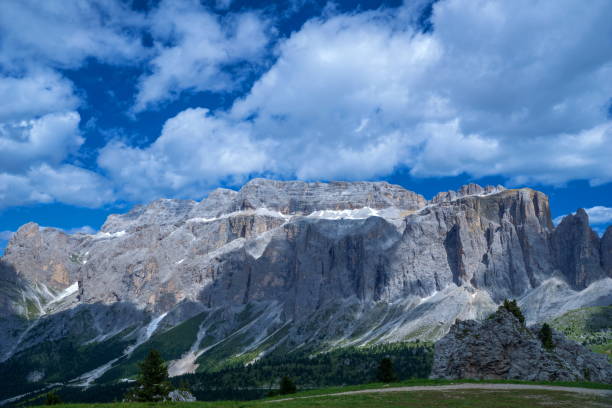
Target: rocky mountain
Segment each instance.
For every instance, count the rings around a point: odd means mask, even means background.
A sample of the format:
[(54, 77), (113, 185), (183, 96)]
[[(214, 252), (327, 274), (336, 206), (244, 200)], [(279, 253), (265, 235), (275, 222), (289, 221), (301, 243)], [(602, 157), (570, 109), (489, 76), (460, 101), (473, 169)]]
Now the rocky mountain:
[(458, 379), (462, 378), (479, 379), (512, 379), (546, 381), (591, 381), (603, 383), (612, 383), (612, 366), (605, 355), (594, 353), (575, 341), (569, 340), (561, 333), (553, 331), (552, 336), (553, 347), (549, 349), (544, 347), (539, 337), (540, 325), (528, 329), (512, 313), (501, 307), (497, 312), (481, 322), (472, 320), (459, 322), (452, 327), (449, 333), (435, 344), (435, 357), (432, 372), (432, 378)]
[[(582, 209), (553, 227), (547, 196), (534, 190), (468, 185), (455, 192), (440, 193), (430, 201), (418, 194), (385, 182), (315, 183), (254, 179), (239, 191), (217, 189), (201, 202), (161, 199), (123, 214), (109, 216), (98, 234), (70, 234), (31, 223), (23, 226), (13, 236), (0, 262), (0, 279), (7, 282), (0, 295), (0, 370), (19, 370), (25, 383), (58, 381), (80, 384), (118, 380), (133, 375), (133, 361), (139, 350), (154, 343), (172, 360), (171, 371), (174, 375), (203, 369), (213, 361), (249, 362), (271, 353), (283, 353), (305, 349), (322, 350), (344, 346), (421, 339), (428, 340), (441, 338), (456, 320), (480, 319), (489, 315), (505, 297), (518, 299), (530, 323), (543, 321), (580, 307), (612, 304), (612, 228), (600, 239), (588, 226), (588, 217)], [(69, 342), (76, 354), (96, 349), (96, 358), (83, 359), (58, 377), (36, 369), (35, 356), (52, 354)], [(58, 357), (54, 364), (68, 364)]]

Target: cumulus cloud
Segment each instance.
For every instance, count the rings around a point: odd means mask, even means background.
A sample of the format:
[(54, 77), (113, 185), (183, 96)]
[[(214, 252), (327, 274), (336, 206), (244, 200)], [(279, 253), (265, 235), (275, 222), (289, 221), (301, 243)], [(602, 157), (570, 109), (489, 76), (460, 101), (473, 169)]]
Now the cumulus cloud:
[[(280, 149), (269, 154), (276, 159), (274, 170), (307, 178), (370, 177), (387, 174), (396, 166), (409, 166), (414, 176), (444, 176), (468, 173), (474, 176), (505, 175), (515, 183), (535, 182), (557, 184), (573, 179), (588, 179), (594, 184), (612, 181), (612, 169), (608, 158), (612, 152), (611, 122), (607, 119), (606, 107), (612, 90), (612, 83), (606, 79), (612, 74), (612, 34), (601, 39), (601, 32), (612, 33), (606, 18), (612, 16), (612, 4), (600, 0), (587, 10), (576, 2), (523, 2), (446, 0), (435, 3), (432, 17), (433, 33), (416, 31), (403, 14), (385, 10), (311, 21), (279, 46), (279, 57), (276, 63), (231, 110), (232, 119), (252, 121), (254, 137), (272, 137), (280, 142)], [(386, 146), (385, 159), (380, 159), (381, 146)]]
[(79, 148), (84, 141), (79, 128), (80, 116), (74, 109), (78, 103), (70, 85), (58, 75), (47, 71), (16, 77), (0, 76), (0, 96), (3, 96), (0, 105), (0, 208), (11, 206), (38, 203), (45, 203), (57, 201), (82, 206), (99, 206), (115, 198), (110, 182), (94, 172), (71, 165), (67, 161)]
[[(558, 185), (577, 178), (596, 184), (612, 182), (612, 122), (609, 111), (612, 88), (612, 2), (593, 0), (587, 7), (576, 1), (437, 0), (432, 7), (431, 30), (422, 31), (415, 23), (425, 2), (420, 1), (401, 8), (339, 14), (331, 7), (286, 38), (277, 39), (270, 61), (258, 66), (267, 53), (274, 35), (267, 21), (258, 14), (225, 12), (221, 17), (195, 0), (162, 1), (152, 12), (137, 14), (120, 2), (89, 0), (65, 8), (49, 1), (37, 10), (30, 1), (0, 3), (0, 64), (21, 68), (0, 78), (0, 97), (20, 94), (14, 102), (0, 103), (0, 204), (60, 200), (92, 206), (114, 198), (114, 189), (125, 199), (144, 200), (164, 195), (194, 197), (221, 183), (239, 183), (254, 174), (307, 179), (365, 179), (388, 175), (399, 167), (407, 167), (415, 177), (440, 177), (467, 173), (475, 177), (502, 175), (512, 184), (539, 183)], [(97, 162), (106, 177), (70, 164), (71, 154), (83, 143), (75, 110), (79, 103), (71, 84), (52, 69), (80, 66), (88, 57), (111, 63), (143, 62), (146, 68), (137, 85), (134, 112), (150, 109), (188, 92), (240, 90), (243, 75), (268, 67), (252, 87), (225, 112), (192, 107), (167, 120), (159, 138), (147, 147), (114, 140), (101, 150)], [(19, 37), (19, 21), (33, 21), (39, 25)], [(139, 41), (143, 30), (151, 35), (153, 46), (146, 50)], [(58, 186), (45, 188), (29, 177), (47, 177)], [(100, 189), (89, 197), (77, 198), (78, 184), (87, 192)], [(47, 69), (31, 67), (33, 60), (45, 62)], [(74, 176), (72, 188), (59, 185), (68, 181), (67, 175)], [(15, 193), (2, 196), (11, 185)]]
[(81, 103), (72, 83), (61, 74), (61, 69), (78, 69), (90, 59), (112, 64), (134, 64), (146, 57), (149, 51), (142, 46), (141, 36), (146, 16), (132, 11), (126, 3), (113, 0), (93, 0), (58, 2), (40, 2), (26, 0), (0, 2), (0, 209), (7, 206), (58, 201), (75, 205), (98, 206), (114, 199), (112, 187), (108, 180), (93, 171), (75, 166), (71, 159), (85, 141), (79, 129), (80, 117), (76, 110)]
[(98, 207), (113, 200), (114, 196), (112, 187), (105, 178), (94, 172), (68, 164), (52, 167), (46, 164), (42, 164), (31, 168), (27, 172), (17, 174), (7, 173), (0, 173), (0, 208), (25, 204), (59, 202), (80, 206), (91, 207)]
[(189, 0), (181, 1), (164, 1), (152, 14), (149, 21), (157, 52), (155, 57), (149, 62), (150, 72), (141, 78), (134, 110), (140, 111), (153, 106), (162, 101), (175, 99), (183, 90), (200, 91), (221, 91), (234, 89), (241, 82), (235, 77), (241, 73), (234, 68), (232, 74), (224, 68), (243, 62), (250, 62), (258, 60), (264, 50), (268, 40), (266, 33), (267, 27), (264, 21), (254, 13), (230, 14), (222, 18), (203, 7), (200, 2)]
[(266, 155), (262, 152), (266, 150), (265, 141), (256, 142), (250, 138), (248, 127), (240, 124), (234, 124), (210, 115), (207, 109), (199, 108), (185, 110), (165, 123), (160, 137), (150, 146), (144, 149), (129, 146), (119, 142), (111, 143), (101, 151), (98, 161), (101, 168), (105, 169), (127, 198), (136, 200), (157, 198), (161, 196), (173, 196), (198, 197), (221, 182), (240, 183), (251, 173), (262, 171), (265, 167)]
[(10, 67), (28, 65), (34, 63), (66, 68), (76, 68), (86, 59), (91, 57), (107, 62), (123, 62), (140, 58), (145, 54), (137, 28), (143, 25), (143, 16), (133, 12), (122, 2), (109, 0), (61, 1), (44, 1), (26, 0), (0, 2), (0, 64)]
[(82, 144), (83, 140), (79, 133), (78, 126), (80, 118), (77, 112), (69, 111), (70, 112), (48, 114), (38, 119), (25, 120), (17, 122), (0, 123), (0, 171), (15, 172), (23, 172), (33, 165), (39, 163), (59, 164), (70, 153), (75, 150)]
[(593, 224), (603, 224), (612, 223), (612, 208), (603, 206), (596, 206), (585, 210), (589, 216), (590, 222)]
[[(217, 161), (215, 168), (193, 164), (192, 149), (174, 149), (160, 140), (169, 139), (167, 129), (152, 147), (141, 149), (118, 145), (108, 146), (99, 163), (120, 180), (125, 190), (131, 189), (129, 173), (138, 174), (138, 184), (147, 177), (157, 190), (177, 191), (232, 176), (243, 176), (253, 171), (305, 179), (359, 179), (387, 175), (400, 166), (407, 166), (416, 177), (445, 176), (467, 173), (474, 176), (503, 175), (512, 183), (561, 184), (572, 179), (586, 179), (595, 184), (612, 181), (612, 123), (606, 115), (612, 84), (608, 79), (612, 73), (612, 34), (608, 19), (612, 14), (612, 2), (594, 1), (589, 9), (572, 0), (558, 2), (442, 0), (434, 4), (432, 17), (433, 31), (423, 32), (415, 26), (414, 8), (404, 10), (388, 9), (313, 19), (277, 46), (275, 64), (226, 112), (207, 113), (206, 120), (192, 121), (192, 113), (172, 118), (175, 127), (185, 121), (183, 137), (197, 143), (210, 143), (214, 153), (219, 142), (206, 139), (211, 122), (219, 129), (240, 129), (241, 138), (228, 137), (222, 142), (225, 150), (241, 152), (245, 145), (258, 155), (242, 169), (227, 161)], [(129, 160), (131, 164), (125, 172), (111, 168)], [(206, 87), (208, 79), (185, 75), (188, 80), (199, 81)], [(184, 163), (197, 166), (195, 172), (186, 171)], [(169, 93), (165, 84), (159, 94)], [(136, 197), (139, 186), (130, 192)]]
[(13, 121), (20, 121), (38, 117), (49, 113), (73, 110), (79, 105), (79, 100), (74, 94), (74, 90), (72, 84), (56, 72), (46, 69), (38, 69), (19, 76), (0, 76), (0, 122)]

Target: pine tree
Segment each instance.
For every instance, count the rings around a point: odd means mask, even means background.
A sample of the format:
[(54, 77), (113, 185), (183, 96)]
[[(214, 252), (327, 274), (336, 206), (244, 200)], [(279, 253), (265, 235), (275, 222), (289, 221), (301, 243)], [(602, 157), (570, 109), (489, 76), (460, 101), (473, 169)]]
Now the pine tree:
[(520, 308), (517, 303), (516, 300), (511, 300), (505, 299), (502, 307), (509, 311), (510, 312), (516, 317), (517, 317), (521, 324), (525, 325), (525, 319)]
[(292, 394), (296, 392), (297, 388), (294, 382), (287, 376), (283, 376), (280, 382), (280, 387), (279, 392), (281, 395)]
[(539, 337), (542, 343), (543, 347), (547, 350), (553, 350), (555, 346), (554, 345), (552, 337), (552, 330), (550, 326), (546, 323), (544, 323), (541, 328), (539, 332)]
[(56, 405), (61, 403), (62, 402), (60, 398), (56, 392), (52, 391), (51, 391), (46, 394), (45, 399), (45, 405)]
[(168, 380), (168, 373), (166, 364), (157, 350), (150, 350), (146, 358), (139, 364), (140, 372), (137, 381), (137, 385), (126, 397), (127, 401), (141, 402), (155, 402), (167, 400), (168, 395), (172, 388)]
[(377, 380), (381, 382), (388, 383), (392, 382), (396, 380), (395, 372), (394, 371), (393, 364), (390, 358), (383, 358), (380, 362), (377, 372)]

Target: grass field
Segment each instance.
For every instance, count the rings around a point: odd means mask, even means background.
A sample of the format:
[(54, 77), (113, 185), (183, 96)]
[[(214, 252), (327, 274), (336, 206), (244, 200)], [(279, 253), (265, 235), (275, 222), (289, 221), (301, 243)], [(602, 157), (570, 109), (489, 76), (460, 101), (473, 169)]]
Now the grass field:
[(278, 402), (273, 402), (264, 400), (251, 402), (230, 402), (158, 403), (73, 404), (59, 405), (55, 407), (78, 408), (146, 408), (150, 407), (187, 408), (304, 408), (310, 407), (333, 408), (385, 408), (392, 407), (425, 408), (518, 408), (545, 407), (566, 407), (595, 408), (612, 407), (611, 400), (603, 397), (573, 394), (565, 392), (523, 390), (519, 391), (485, 390), (454, 390), (450, 391), (427, 391), (376, 393), (367, 394), (317, 397)]
[[(476, 381), (413, 380), (390, 384), (375, 383), (357, 386), (328, 388), (324, 389), (303, 391), (292, 395), (253, 401), (223, 401), (184, 403), (125, 403), (103, 404), (68, 404), (56, 405), (57, 408), (83, 408), (87, 407), (104, 408), (147, 408), (151, 407), (210, 408), (305, 408), (309, 407), (334, 408), (385, 408), (389, 407), (426, 408), (490, 408), (570, 407), (591, 408), (612, 407), (612, 399), (608, 397), (585, 395), (561, 391), (533, 390), (436, 390), (419, 391), (377, 392), (350, 395), (328, 395), (333, 393), (403, 386), (424, 386), (447, 385), (465, 383), (549, 385), (612, 390), (612, 385), (589, 383), (540, 383), (520, 381)], [(296, 398), (291, 400), (275, 401), (286, 398)]]

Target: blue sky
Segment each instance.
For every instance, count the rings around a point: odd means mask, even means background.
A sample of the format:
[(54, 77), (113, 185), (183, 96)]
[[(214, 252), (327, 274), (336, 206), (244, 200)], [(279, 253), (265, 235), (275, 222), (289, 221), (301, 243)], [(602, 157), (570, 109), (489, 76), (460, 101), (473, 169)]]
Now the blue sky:
[(72, 231), (95, 231), (108, 215), (160, 197), (200, 199), (217, 186), (238, 188), (252, 177), (313, 180), (388, 180), (430, 197), (469, 182), (532, 187), (549, 194), (555, 219), (580, 207), (588, 209), (594, 228), (601, 233), (612, 221), (612, 29), (612, 1), (592, 0), (587, 8), (580, 0), (470, 0), (342, 1), (288, 0), (279, 2), (222, 0), (217, 1), (7, 0), (0, 3), (0, 249), (16, 228), (28, 221)]

